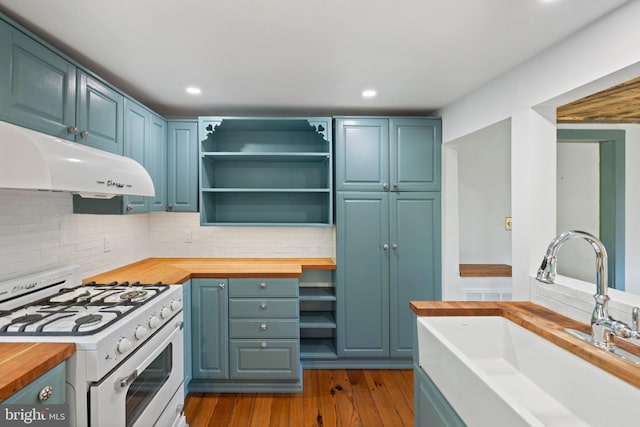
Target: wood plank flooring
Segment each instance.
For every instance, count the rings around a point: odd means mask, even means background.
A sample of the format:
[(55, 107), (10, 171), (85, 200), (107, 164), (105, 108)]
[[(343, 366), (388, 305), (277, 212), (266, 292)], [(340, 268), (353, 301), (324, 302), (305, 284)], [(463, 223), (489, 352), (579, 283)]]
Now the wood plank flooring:
[(339, 427), (374, 427), (379, 426), (390, 427), (413, 426), (413, 370), (304, 370), (304, 393), (190, 393), (186, 399), (185, 410), (188, 424), (192, 427), (217, 426), (260, 427), (278, 427), (282, 426), (299, 427)]

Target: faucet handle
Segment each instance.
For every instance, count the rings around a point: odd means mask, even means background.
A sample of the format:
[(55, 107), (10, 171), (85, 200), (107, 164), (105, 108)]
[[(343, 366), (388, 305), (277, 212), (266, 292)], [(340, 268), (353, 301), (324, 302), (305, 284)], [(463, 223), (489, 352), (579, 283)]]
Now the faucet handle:
[(638, 307), (633, 307), (632, 312), (632, 327), (633, 331), (638, 332), (640, 332), (639, 328), (640, 318), (640, 308)]

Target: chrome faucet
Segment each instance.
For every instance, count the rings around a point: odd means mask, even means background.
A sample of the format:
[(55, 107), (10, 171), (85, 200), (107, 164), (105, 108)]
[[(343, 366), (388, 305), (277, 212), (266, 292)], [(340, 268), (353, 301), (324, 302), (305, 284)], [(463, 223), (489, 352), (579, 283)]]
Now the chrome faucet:
[(585, 240), (595, 249), (597, 270), (596, 281), (596, 292), (594, 296), (596, 304), (591, 317), (591, 343), (610, 352), (615, 350), (614, 336), (640, 339), (640, 333), (637, 328), (638, 316), (637, 309), (633, 312), (634, 324), (633, 328), (623, 322), (615, 320), (609, 315), (607, 304), (609, 298), (607, 294), (607, 252), (601, 241), (589, 233), (581, 231), (567, 231), (556, 236), (549, 245), (536, 277), (540, 282), (552, 284), (556, 276), (557, 252), (564, 242), (573, 238), (580, 238)]

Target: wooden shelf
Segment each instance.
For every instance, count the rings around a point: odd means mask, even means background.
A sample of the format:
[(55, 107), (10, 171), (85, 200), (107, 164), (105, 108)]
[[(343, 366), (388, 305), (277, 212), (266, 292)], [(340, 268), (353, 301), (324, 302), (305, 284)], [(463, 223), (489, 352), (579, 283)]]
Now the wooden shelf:
[(502, 264), (459, 264), (459, 271), (460, 277), (512, 277), (512, 268), (510, 265)]

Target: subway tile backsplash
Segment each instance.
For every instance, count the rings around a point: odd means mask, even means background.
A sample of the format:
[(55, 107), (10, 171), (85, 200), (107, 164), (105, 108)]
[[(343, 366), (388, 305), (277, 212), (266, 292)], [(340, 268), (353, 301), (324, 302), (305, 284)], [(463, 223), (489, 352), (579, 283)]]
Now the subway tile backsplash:
[[(335, 257), (334, 246), (334, 228), (328, 227), (200, 227), (198, 213), (159, 213), (128, 215), (90, 215), (72, 214), (72, 196), (68, 193), (58, 192), (11, 190), (0, 189), (0, 280), (63, 265), (80, 264), (83, 278), (149, 257)], [(105, 248), (105, 237), (108, 241)]]

